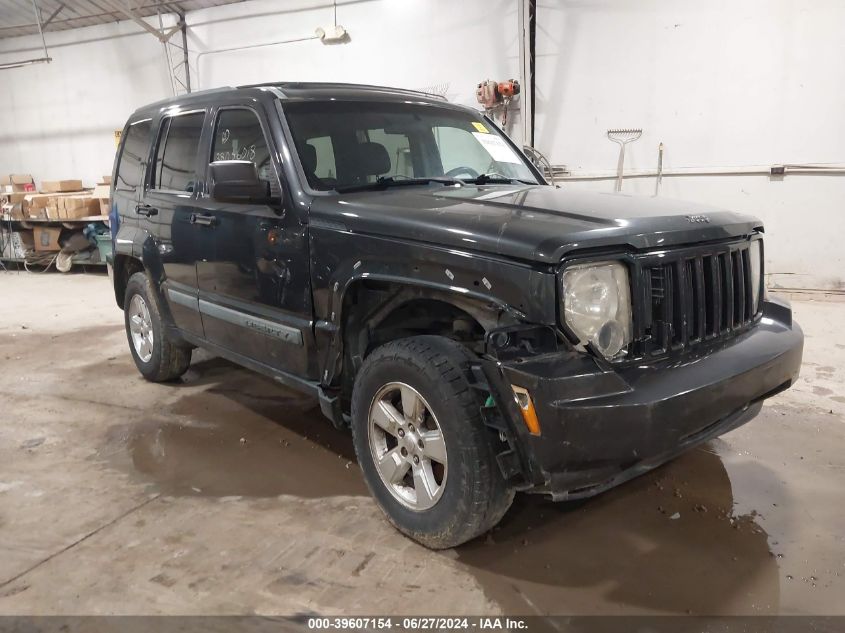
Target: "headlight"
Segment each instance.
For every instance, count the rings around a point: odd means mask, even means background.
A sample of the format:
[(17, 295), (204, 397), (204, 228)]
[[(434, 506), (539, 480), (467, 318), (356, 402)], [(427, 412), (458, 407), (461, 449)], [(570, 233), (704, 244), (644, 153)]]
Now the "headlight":
[(598, 262), (593, 264), (574, 265), (564, 270), (562, 278), (564, 317), (566, 323), (582, 344), (592, 343), (598, 351), (608, 358), (612, 358), (624, 355), (631, 340), (631, 307), (629, 277), (626, 267), (618, 262)]
[(759, 306), (760, 293), (762, 284), (761, 276), (762, 272), (761, 249), (761, 240), (753, 240), (749, 247), (749, 261), (752, 301), (752, 314), (756, 314), (758, 310)]

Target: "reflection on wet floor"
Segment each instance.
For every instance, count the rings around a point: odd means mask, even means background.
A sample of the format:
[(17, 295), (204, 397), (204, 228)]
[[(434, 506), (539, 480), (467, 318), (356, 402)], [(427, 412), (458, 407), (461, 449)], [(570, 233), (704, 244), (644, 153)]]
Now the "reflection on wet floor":
[(458, 559), (471, 568), (487, 592), (509, 613), (572, 613), (655, 612), (711, 614), (730, 612), (777, 613), (779, 600), (779, 582), (777, 564), (767, 544), (767, 536), (751, 516), (733, 516), (731, 482), (719, 456), (713, 451), (719, 440), (690, 452), (663, 467), (589, 501), (555, 504), (537, 496), (521, 495), (502, 523), (486, 540), (478, 540), (458, 550)]
[[(800, 446), (824, 427), (825, 419), (771, 404), (753, 424), (688, 452), (667, 465), (588, 501), (554, 504), (542, 497), (520, 494), (501, 524), (488, 535), (450, 552), (429, 554), (452, 558), (508, 614), (590, 613), (777, 614), (797, 603), (813, 606), (815, 614), (828, 610), (838, 585), (840, 561), (833, 561), (820, 573), (812, 562), (841, 542), (841, 533), (821, 534), (802, 516), (801, 503), (787, 482), (799, 477), (818, 492), (817, 505), (831, 494), (805, 468)], [(185, 393), (152, 417), (114, 428), (112, 438), (117, 467), (168, 495), (270, 497), (284, 494), (315, 498), (343, 495), (369, 496), (355, 461), (350, 434), (335, 430), (320, 412), (316, 402), (263, 377), (219, 359), (197, 361), (181, 383), (168, 387)], [(841, 462), (830, 447), (814, 455), (813, 463), (834, 465)], [(825, 526), (836, 525), (841, 513), (823, 517)], [(808, 529), (815, 532), (815, 541), (808, 541)]]
[(266, 497), (287, 494), (308, 497), (367, 494), (355, 459), (350, 436), (333, 428), (322, 415), (314, 399), (299, 395), (259, 375), (216, 359), (199, 363), (191, 369), (182, 385), (210, 384), (206, 391), (189, 393), (162, 415), (121, 428), (118, 432), (126, 441), (133, 468), (137, 474), (166, 494), (184, 495)]

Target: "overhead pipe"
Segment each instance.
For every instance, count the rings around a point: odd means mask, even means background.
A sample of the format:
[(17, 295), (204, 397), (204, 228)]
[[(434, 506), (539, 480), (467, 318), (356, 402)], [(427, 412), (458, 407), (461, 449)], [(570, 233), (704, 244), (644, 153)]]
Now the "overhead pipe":
[(35, 0), (31, 0), (34, 13), (39, 34), (41, 38), (44, 56), (43, 57), (17, 61), (4, 63), (0, 64), (0, 70), (10, 69), (23, 67), (40, 63), (49, 63), (53, 60), (49, 55), (47, 48), (42, 25), (40, 13), (36, 4)]
[(201, 58), (207, 55), (238, 51), (278, 45), (294, 43), (313, 40), (323, 39), (317, 35), (309, 36), (277, 41), (248, 45), (209, 50), (200, 52), (197, 54), (195, 62), (196, 66), (196, 83), (197, 89), (201, 89), (202, 85), (200, 75), (200, 64)]
[(50, 63), (53, 59), (49, 57), (44, 58), (38, 58), (4, 63), (0, 63), (0, 70), (10, 69), (15, 68), (23, 67), (40, 63)]

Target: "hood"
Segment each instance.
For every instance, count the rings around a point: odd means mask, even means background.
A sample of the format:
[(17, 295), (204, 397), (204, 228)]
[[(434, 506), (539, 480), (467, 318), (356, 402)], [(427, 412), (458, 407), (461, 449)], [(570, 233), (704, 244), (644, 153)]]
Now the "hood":
[(748, 234), (763, 223), (754, 217), (678, 200), (630, 196), (625, 194), (572, 191), (546, 186), (480, 186), (446, 187), (434, 185), (391, 189), (314, 198), (310, 214), (312, 221), (341, 225), (349, 231), (437, 244), (468, 251), (481, 251), (529, 261), (554, 264), (571, 251), (604, 246), (627, 246), (637, 249), (649, 249), (729, 238)]

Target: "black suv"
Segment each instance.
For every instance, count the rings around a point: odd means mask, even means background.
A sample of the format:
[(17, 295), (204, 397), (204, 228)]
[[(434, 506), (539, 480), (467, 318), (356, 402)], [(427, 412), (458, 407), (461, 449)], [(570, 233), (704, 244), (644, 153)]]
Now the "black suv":
[(359, 463), (374, 497), (396, 528), (427, 546), (440, 549), (462, 543), (495, 526), (510, 505), (516, 490), (543, 493), (558, 501), (593, 495), (661, 464), (688, 448), (733, 429), (757, 415), (764, 399), (788, 387), (798, 376), (804, 338), (787, 305), (765, 295), (762, 223), (753, 217), (678, 201), (578, 192), (552, 187), (494, 122), (474, 111), (422, 93), (378, 87), (336, 84), (278, 83), (207, 91), (142, 107), (129, 118), (115, 162), (112, 193), (113, 279), (117, 303), (124, 311), (130, 350), (141, 375), (152, 381), (176, 380), (187, 368), (197, 345), (316, 397), (324, 414), (338, 427), (350, 426)]

